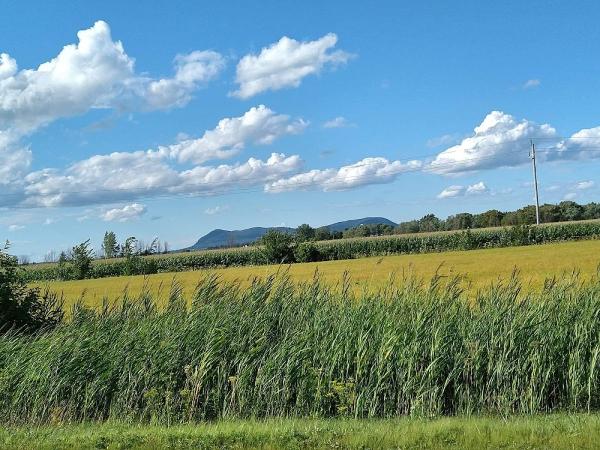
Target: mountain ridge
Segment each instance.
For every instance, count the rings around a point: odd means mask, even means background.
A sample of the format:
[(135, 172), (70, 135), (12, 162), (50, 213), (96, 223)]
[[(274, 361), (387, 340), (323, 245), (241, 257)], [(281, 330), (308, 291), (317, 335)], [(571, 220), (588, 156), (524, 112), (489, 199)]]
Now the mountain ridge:
[[(181, 250), (201, 250), (215, 248), (230, 247), (248, 244), (255, 241), (264, 235), (268, 230), (273, 229), (283, 232), (290, 233), (294, 232), (296, 228), (284, 227), (254, 227), (238, 230), (215, 229), (201, 237), (193, 245)], [(396, 223), (384, 217), (365, 217), (358, 219), (354, 219), (332, 223), (324, 226), (331, 231), (343, 231), (349, 228), (353, 228), (362, 225), (386, 224), (396, 227)]]

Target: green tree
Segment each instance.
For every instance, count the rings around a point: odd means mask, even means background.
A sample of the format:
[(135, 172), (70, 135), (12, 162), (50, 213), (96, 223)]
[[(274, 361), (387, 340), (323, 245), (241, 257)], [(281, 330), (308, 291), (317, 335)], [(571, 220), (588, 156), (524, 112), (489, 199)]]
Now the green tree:
[(93, 257), (93, 251), (90, 247), (90, 241), (89, 239), (73, 247), (71, 253), (71, 260), (75, 273), (75, 277), (78, 279), (83, 279), (87, 277), (90, 271)]
[(104, 235), (102, 246), (102, 250), (105, 258), (113, 258), (117, 256), (119, 251), (119, 247), (117, 241), (116, 234), (112, 231), (108, 232), (107, 230)]
[(498, 227), (502, 225), (502, 221), (505, 214), (498, 210), (489, 210), (485, 212), (474, 216), (474, 228)]
[(593, 202), (584, 206), (584, 210), (583, 217), (585, 219), (596, 219), (600, 218), (600, 204)]
[(21, 274), (22, 269), (18, 267), (17, 258), (7, 253), (9, 247), (8, 241), (4, 247), (0, 247), (0, 334), (10, 329), (26, 332), (33, 332), (56, 325), (62, 320), (63, 316), (62, 304), (55, 295), (47, 291), (41, 295), (39, 288), (29, 288)]
[(575, 202), (571, 201), (563, 201), (558, 204), (561, 211), (562, 220), (567, 221), (581, 220), (583, 218), (584, 208), (580, 205)]
[(315, 229), (310, 226), (311, 225), (305, 224), (301, 224), (303, 225), (298, 226), (295, 233), (297, 241), (300, 242), (304, 242), (312, 240), (315, 238)]
[(330, 231), (327, 227), (320, 227), (315, 230), (315, 234), (314, 238), (318, 241), (327, 240), (333, 239)]
[(441, 223), (440, 219), (433, 214), (428, 214), (419, 220), (419, 231), (424, 232), (428, 232), (437, 231), (441, 229)]
[(294, 239), (292, 235), (273, 229), (271, 229), (262, 237), (261, 242), (264, 247), (264, 252), (268, 261), (272, 263), (289, 263), (294, 262)]

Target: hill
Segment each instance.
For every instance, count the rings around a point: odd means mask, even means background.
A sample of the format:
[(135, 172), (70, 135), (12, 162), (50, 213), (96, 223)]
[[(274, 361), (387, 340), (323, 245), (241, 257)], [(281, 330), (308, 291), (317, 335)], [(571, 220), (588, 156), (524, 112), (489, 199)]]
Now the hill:
[[(294, 232), (295, 228), (283, 227), (253, 227), (240, 230), (231, 230), (216, 229), (203, 236), (194, 244), (183, 250), (196, 250), (237, 246), (251, 243), (259, 239), (270, 229), (275, 229), (279, 231), (290, 233)], [(365, 217), (367, 218), (356, 219), (338, 222), (324, 226), (333, 231), (343, 231), (347, 229), (356, 227), (360, 225), (385, 224), (396, 226), (396, 224), (388, 219), (381, 217)]]

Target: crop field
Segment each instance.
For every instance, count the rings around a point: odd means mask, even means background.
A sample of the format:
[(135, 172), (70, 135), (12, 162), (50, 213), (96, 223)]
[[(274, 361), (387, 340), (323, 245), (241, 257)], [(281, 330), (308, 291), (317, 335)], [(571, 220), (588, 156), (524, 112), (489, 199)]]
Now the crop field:
[(263, 277), (283, 271), (288, 273), (292, 280), (297, 282), (311, 280), (317, 270), (322, 280), (330, 284), (340, 283), (344, 272), (348, 273), (355, 291), (384, 286), (392, 276), (399, 278), (409, 274), (427, 279), (433, 276), (436, 272), (445, 277), (462, 276), (464, 288), (472, 292), (502, 278), (509, 278), (514, 268), (519, 269), (525, 288), (540, 289), (546, 279), (578, 270), (584, 278), (596, 274), (600, 260), (600, 240), (588, 240), (531, 246), (409, 255), (400, 255), (349, 260), (296, 264), (288, 266), (252, 266), (170, 273), (163, 273), (144, 276), (128, 276), (72, 281), (58, 281), (38, 283), (39, 287), (47, 287), (64, 295), (67, 308), (81, 298), (87, 306), (99, 306), (105, 297), (111, 300), (121, 297), (126, 289), (130, 295), (137, 296), (144, 288), (158, 298), (166, 298), (174, 279), (178, 282), (186, 295), (191, 295), (199, 280), (208, 274), (216, 274), (223, 281), (239, 281), (246, 287), (254, 277)]

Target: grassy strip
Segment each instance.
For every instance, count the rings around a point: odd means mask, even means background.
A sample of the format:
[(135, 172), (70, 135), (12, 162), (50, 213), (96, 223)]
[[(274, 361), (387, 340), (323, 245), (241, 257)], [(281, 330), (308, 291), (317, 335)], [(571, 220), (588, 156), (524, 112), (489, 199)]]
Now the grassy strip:
[(546, 416), (499, 418), (485, 417), (425, 419), (365, 420), (302, 420), (230, 421), (173, 426), (140, 426), (120, 424), (92, 424), (27, 428), (0, 428), (0, 449), (6, 449), (117, 449), (156, 449), (160, 448), (195, 449), (269, 449), (280, 448), (301, 449), (407, 448), (433, 449), (593, 449), (600, 440), (600, 418), (596, 415), (576, 415), (558, 414)]
[[(295, 262), (327, 261), (353, 259), (361, 257), (439, 252), (454, 250), (467, 250), (530, 245), (584, 239), (593, 239), (600, 236), (600, 221), (561, 223), (542, 226), (518, 226), (506, 228), (405, 236), (401, 235), (366, 239), (346, 239), (330, 241), (301, 243), (294, 249)], [(127, 275), (151, 274), (162, 272), (177, 272), (209, 268), (267, 264), (280, 261), (269, 261), (261, 247), (252, 246), (234, 251), (228, 250), (182, 254), (157, 258), (138, 258), (102, 261), (92, 265), (88, 278), (98, 278)], [(71, 279), (75, 278), (75, 272), (68, 267), (55, 266), (30, 267), (25, 273), (28, 281)]]
[(47, 423), (114, 419), (168, 424), (211, 419), (261, 417), (353, 417), (357, 418), (491, 413), (526, 414), (555, 411), (599, 411), (600, 405), (600, 279), (584, 282), (575, 277), (558, 282), (549, 281), (540, 293), (523, 294), (517, 278), (493, 286), (468, 299), (456, 282), (442, 283), (439, 277), (424, 285), (412, 277), (389, 283), (378, 292), (355, 295), (347, 278), (342, 281), (339, 289), (332, 289), (316, 280), (297, 286), (284, 278), (255, 281), (248, 289), (207, 277), (199, 286), (190, 303), (174, 288), (166, 308), (158, 308), (152, 296), (143, 292), (137, 300), (125, 299), (119, 307), (95, 311), (77, 308), (72, 319), (50, 332), (32, 337), (10, 335), (0, 338), (0, 423)]

